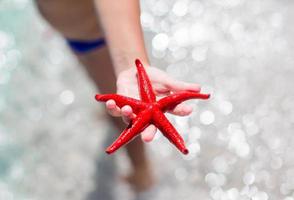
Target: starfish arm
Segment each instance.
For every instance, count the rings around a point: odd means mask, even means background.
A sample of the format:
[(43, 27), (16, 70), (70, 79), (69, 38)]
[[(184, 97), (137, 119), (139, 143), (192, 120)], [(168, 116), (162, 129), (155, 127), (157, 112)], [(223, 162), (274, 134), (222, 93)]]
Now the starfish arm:
[(145, 106), (144, 102), (142, 102), (136, 99), (120, 95), (116, 94), (96, 94), (95, 98), (97, 101), (101, 101), (105, 102), (111, 99), (115, 101), (118, 107), (120, 107), (120, 108), (126, 105), (132, 106), (131, 107), (136, 114), (138, 112), (145, 107), (144, 104)]
[(128, 126), (113, 143), (106, 149), (106, 153), (110, 154), (114, 152), (120, 148), (122, 146), (126, 144), (136, 137), (148, 124), (149, 123), (151, 118), (151, 114), (150, 110), (145, 110), (143, 111), (137, 115), (137, 117), (131, 121), (131, 122)]
[(156, 99), (155, 95), (153, 91), (151, 83), (145, 70), (143, 66), (143, 65), (139, 59), (136, 59), (135, 62), (137, 69), (138, 80), (139, 90), (141, 98), (144, 102), (154, 102)]
[(179, 92), (163, 98), (158, 101), (159, 106), (161, 110), (165, 111), (171, 109), (182, 102), (191, 99), (208, 99), (210, 96), (210, 94), (202, 94), (197, 92), (187, 91), (182, 91), (184, 92)]
[(181, 137), (177, 131), (169, 121), (163, 113), (159, 110), (155, 110), (154, 112), (153, 110), (153, 122), (156, 127), (162, 132), (165, 137), (169, 139), (169, 141), (175, 145), (183, 154), (188, 154), (188, 150), (185, 145), (183, 138)]

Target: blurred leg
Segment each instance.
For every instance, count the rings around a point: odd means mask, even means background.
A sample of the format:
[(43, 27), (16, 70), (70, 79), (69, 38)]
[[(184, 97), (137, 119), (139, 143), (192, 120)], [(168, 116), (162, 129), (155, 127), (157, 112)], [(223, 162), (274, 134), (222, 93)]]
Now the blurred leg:
[[(38, 0), (37, 2), (39, 10), (46, 20), (56, 29), (63, 34), (64, 37), (73, 39), (84, 40), (93, 40), (104, 37), (98, 23), (92, 0)], [(93, 50), (90, 52), (82, 54), (75, 54), (83, 65), (92, 79), (99, 88), (101, 93), (116, 93), (116, 79), (107, 47), (104, 47)], [(137, 189), (141, 190), (147, 188), (151, 185), (152, 181), (148, 160), (145, 152), (144, 145), (141, 139), (137, 138), (126, 146), (127, 152), (133, 168), (133, 174), (129, 180)], [(116, 127), (121, 131), (126, 125), (118, 118), (110, 118)]]

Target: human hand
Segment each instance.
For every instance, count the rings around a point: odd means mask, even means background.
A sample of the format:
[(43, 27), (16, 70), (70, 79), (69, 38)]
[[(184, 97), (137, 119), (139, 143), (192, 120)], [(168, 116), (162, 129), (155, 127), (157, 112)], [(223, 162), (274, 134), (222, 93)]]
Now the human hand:
[[(145, 67), (153, 87), (153, 89), (157, 97), (162, 97), (170, 94), (170, 93), (182, 91), (187, 90), (191, 91), (200, 92), (200, 87), (198, 84), (190, 83), (185, 82), (176, 80), (171, 77), (165, 72), (157, 68), (153, 67)], [(139, 94), (136, 73), (136, 68), (131, 68), (121, 72), (118, 76), (117, 81), (117, 93), (122, 95), (140, 99)], [(132, 109), (129, 105), (126, 105), (121, 108), (119, 108), (114, 100), (108, 100), (106, 103), (106, 107), (109, 113), (113, 116), (118, 117), (122, 117), (125, 122), (128, 123), (130, 119), (134, 118), (136, 116)], [(189, 115), (192, 111), (192, 107), (183, 103), (181, 103), (171, 110), (169, 112), (175, 115), (182, 116)], [(154, 125), (150, 125), (144, 129), (141, 134), (143, 141), (147, 142), (151, 141), (154, 137), (157, 129)]]

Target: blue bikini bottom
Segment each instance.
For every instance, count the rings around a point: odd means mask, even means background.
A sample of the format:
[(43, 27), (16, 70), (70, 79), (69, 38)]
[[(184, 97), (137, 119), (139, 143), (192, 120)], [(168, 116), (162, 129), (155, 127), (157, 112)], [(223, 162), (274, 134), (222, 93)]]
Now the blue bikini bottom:
[(66, 39), (67, 43), (72, 50), (76, 53), (83, 54), (83, 53), (87, 53), (95, 49), (101, 48), (105, 46), (106, 44), (106, 42), (104, 38), (99, 38), (101, 39), (91, 40), (82, 40), (70, 39)]

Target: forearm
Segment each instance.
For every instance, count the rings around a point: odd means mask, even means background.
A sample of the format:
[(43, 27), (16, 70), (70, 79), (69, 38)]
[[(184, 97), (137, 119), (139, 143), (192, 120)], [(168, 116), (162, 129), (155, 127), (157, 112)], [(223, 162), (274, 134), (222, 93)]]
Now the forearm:
[(122, 71), (133, 66), (134, 66), (134, 60), (137, 58), (141, 59), (144, 64), (148, 65), (148, 60), (146, 51), (144, 43), (143, 35), (140, 22), (140, 8), (138, 0), (122, 0), (114, 2), (109, 0), (95, 0), (96, 7), (98, 12), (101, 24), (104, 31), (105, 35), (112, 59), (116, 74), (118, 74)]

